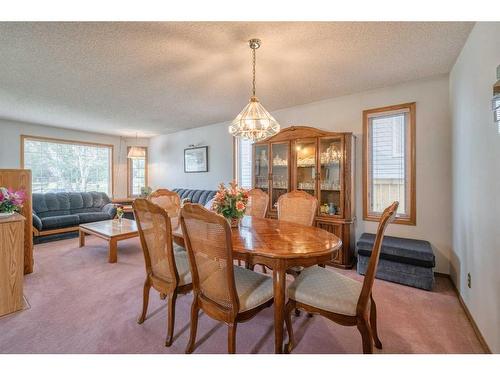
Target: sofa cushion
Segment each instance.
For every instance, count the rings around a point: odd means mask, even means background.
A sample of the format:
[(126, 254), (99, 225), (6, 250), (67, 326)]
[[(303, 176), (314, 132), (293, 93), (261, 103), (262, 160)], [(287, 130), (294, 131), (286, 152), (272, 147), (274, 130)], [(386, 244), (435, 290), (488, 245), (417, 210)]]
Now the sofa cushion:
[(70, 212), (71, 214), (88, 213), (96, 212), (100, 212), (103, 210), (100, 208), (96, 208), (92, 207), (90, 208), (85, 208), (71, 209)]
[(45, 194), (39, 193), (33, 193), (32, 196), (32, 207), (35, 213), (39, 214), (45, 212), (49, 210), (47, 206), (45, 198)]
[[(428, 241), (385, 236), (382, 243), (380, 258), (396, 262), (418, 266), (431, 268), (435, 266), (435, 257), (431, 246)], [(357, 251), (360, 256), (370, 257), (375, 239), (375, 234), (363, 233), (357, 243)]]
[(78, 215), (80, 224), (85, 223), (94, 222), (113, 219), (107, 213), (103, 212), (89, 212), (87, 213), (82, 213), (76, 214)]
[(78, 209), (82, 209), (84, 206), (83, 198), (81, 193), (70, 192), (69, 195), (70, 208), (72, 211)]
[(39, 231), (43, 230), (42, 229), (42, 223), (41, 219), (37, 216), (35, 212), (33, 211), (32, 215), (33, 221), (33, 227)]
[[(37, 211), (37, 207), (33, 207), (39, 217), (42, 218), (56, 216), (61, 216), (71, 214), (69, 209), (70, 205), (69, 200), (69, 195), (66, 193), (44, 193), (46, 194), (41, 194), (44, 201), (44, 204), (41, 211)], [(42, 209), (46, 206), (46, 210)]]
[(74, 215), (68, 214), (70, 215), (53, 216), (41, 218), (42, 226), (42, 230), (46, 230), (64, 228), (74, 226), (79, 226), (79, 219), (78, 215)]
[(104, 205), (103, 202), (102, 195), (96, 192), (91, 192), (92, 197), (93, 201), (93, 207), (98, 208), (98, 207), (102, 207)]
[(83, 207), (86, 208), (92, 208), (93, 206), (93, 199), (91, 193), (87, 192), (83, 192), (79, 194), (81, 194), (83, 202)]

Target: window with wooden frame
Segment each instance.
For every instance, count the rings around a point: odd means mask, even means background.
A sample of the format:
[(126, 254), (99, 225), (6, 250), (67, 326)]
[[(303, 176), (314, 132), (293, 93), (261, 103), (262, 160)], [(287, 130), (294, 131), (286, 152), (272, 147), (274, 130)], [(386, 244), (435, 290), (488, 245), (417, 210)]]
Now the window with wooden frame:
[(395, 223), (411, 225), (416, 225), (415, 153), (416, 103), (408, 103), (399, 105), (373, 109), (363, 111), (363, 210), (364, 220), (378, 221), (384, 209), (394, 201), (400, 201)]
[(237, 182), (240, 186), (246, 189), (252, 188), (252, 142), (248, 140), (239, 137), (234, 139), (233, 148), (233, 157), (234, 175)]
[[(127, 191), (128, 197), (136, 197), (141, 195), (141, 190), (148, 186), (148, 172), (147, 147), (135, 147), (138, 148), (142, 148), (145, 150), (144, 157), (140, 157), (130, 158), (127, 159)], [(128, 153), (131, 147), (127, 147), (127, 155)]]
[(36, 193), (59, 192), (82, 192), (95, 191), (104, 192), (111, 196), (113, 191), (113, 145), (68, 140), (25, 135), (21, 135), (21, 168), (32, 170), (32, 191)]

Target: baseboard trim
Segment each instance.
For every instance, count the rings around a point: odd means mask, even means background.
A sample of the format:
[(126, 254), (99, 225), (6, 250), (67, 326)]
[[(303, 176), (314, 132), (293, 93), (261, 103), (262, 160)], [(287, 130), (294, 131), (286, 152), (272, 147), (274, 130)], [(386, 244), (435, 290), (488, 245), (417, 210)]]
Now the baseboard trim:
[(449, 279), (452, 285), (456, 295), (467, 317), (470, 322), (475, 333), (482, 347), (486, 354), (493, 354), (482, 334), (480, 330), (466, 305), (450, 275), (442, 273), (435, 272), (435, 277), (444, 277)]

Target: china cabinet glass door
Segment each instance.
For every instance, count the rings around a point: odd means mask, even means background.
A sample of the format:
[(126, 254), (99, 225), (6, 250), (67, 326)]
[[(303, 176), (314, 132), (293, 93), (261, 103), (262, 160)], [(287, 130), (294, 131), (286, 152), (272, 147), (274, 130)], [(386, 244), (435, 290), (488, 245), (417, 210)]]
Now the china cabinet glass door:
[(312, 139), (306, 139), (296, 140), (294, 144), (295, 156), (295, 164), (296, 168), (295, 175), (295, 189), (304, 191), (316, 197), (316, 191), (317, 187), (316, 180), (317, 156), (316, 158), (317, 138)]
[(289, 145), (287, 141), (286, 143), (271, 143), (272, 172), (272, 181), (271, 205), (272, 209), (276, 209), (278, 197), (288, 192), (289, 176), (289, 167), (288, 163), (289, 157)]
[(320, 166), (319, 194), (320, 214), (327, 216), (342, 216), (343, 198), (343, 145), (342, 138), (320, 138), (319, 144)]
[(268, 194), (269, 192), (269, 156), (268, 145), (256, 145), (254, 149), (254, 161), (255, 159), (254, 168), (254, 187), (262, 190)]

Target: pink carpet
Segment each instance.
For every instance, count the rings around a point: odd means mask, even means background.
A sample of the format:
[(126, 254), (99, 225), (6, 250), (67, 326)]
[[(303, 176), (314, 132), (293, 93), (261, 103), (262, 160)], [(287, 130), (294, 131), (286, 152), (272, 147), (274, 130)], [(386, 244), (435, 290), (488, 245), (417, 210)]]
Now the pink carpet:
[[(118, 264), (107, 264), (107, 243), (89, 235), (86, 248), (78, 248), (78, 238), (38, 245), (35, 248), (35, 272), (25, 277), (25, 295), (31, 306), (28, 310), (0, 318), (0, 353), (183, 353), (189, 334), (189, 311), (192, 295), (181, 296), (177, 302), (175, 336), (173, 345), (169, 348), (164, 347), (166, 324), (166, 303), (152, 290), (148, 319), (140, 326), (135, 321), (140, 310), (144, 270), (142, 252), (137, 238), (120, 242)], [(384, 348), (376, 353), (484, 353), (482, 348), (447, 278), (437, 278), (436, 290), (429, 292), (377, 280), (374, 287), (374, 296), (378, 304), (379, 332)], [(294, 353), (362, 353), (361, 338), (356, 328), (339, 326), (319, 316), (308, 318), (303, 314), (293, 320), (297, 343)], [(274, 353), (273, 307), (265, 310), (254, 319), (238, 326), (236, 349), (238, 353)], [(199, 324), (195, 353), (227, 353), (227, 331), (224, 325), (201, 314)], [(363, 279), (352, 270), (343, 273), (356, 279)]]

